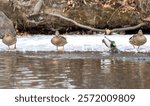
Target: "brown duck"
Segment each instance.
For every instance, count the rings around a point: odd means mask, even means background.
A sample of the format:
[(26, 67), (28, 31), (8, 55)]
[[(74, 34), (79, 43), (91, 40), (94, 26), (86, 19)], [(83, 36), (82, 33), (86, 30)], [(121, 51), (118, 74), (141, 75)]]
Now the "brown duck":
[(64, 45), (68, 43), (67, 42), (66, 38), (60, 35), (58, 31), (56, 31), (55, 34), (55, 36), (51, 39), (51, 43), (57, 47), (57, 52), (59, 47), (63, 47), (62, 51), (63, 50), (64, 52)]
[(14, 49), (16, 49), (16, 44), (17, 40), (16, 37), (15, 37), (9, 34), (11, 33), (7, 32), (6, 32), (2, 39), (2, 42), (8, 46), (8, 49), (10, 49), (10, 46), (13, 45), (14, 45)]
[(143, 30), (139, 30), (137, 34), (135, 34), (131, 37), (129, 39), (129, 43), (132, 44), (135, 49), (135, 46), (138, 46), (137, 50), (138, 52), (139, 47), (147, 42), (147, 39), (144, 35), (142, 31)]

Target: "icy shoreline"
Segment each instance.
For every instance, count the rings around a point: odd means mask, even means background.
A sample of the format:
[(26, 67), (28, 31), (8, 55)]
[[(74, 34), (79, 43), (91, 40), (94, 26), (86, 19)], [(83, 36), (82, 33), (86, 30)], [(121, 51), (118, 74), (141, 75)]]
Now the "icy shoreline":
[[(99, 52), (108, 51), (109, 49), (103, 45), (102, 40), (104, 37), (104, 35), (97, 34), (99, 35), (83, 35), (85, 36), (79, 35), (65, 35), (63, 36), (67, 38), (67, 42), (68, 42), (65, 46), (65, 51), (99, 51)], [(50, 41), (53, 36), (49, 35), (37, 35), (35, 36), (29, 36), (21, 37), (17, 37), (17, 51), (52, 51), (56, 51), (56, 47), (53, 45), (52, 45)], [(112, 35), (110, 36), (106, 36), (110, 39), (115, 41), (118, 48), (120, 50), (124, 52), (134, 52), (135, 50), (131, 44), (129, 42), (129, 38), (133, 35)], [(150, 37), (149, 35), (145, 35), (147, 39), (147, 43), (140, 47), (140, 52), (150, 52)], [(2, 43), (2, 40), (0, 40), (0, 51), (8, 51), (7, 46)]]

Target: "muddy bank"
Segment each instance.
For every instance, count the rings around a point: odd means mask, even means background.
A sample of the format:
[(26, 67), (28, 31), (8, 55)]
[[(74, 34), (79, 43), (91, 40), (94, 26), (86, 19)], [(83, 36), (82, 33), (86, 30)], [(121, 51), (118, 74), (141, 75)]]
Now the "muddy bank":
[[(141, 17), (147, 17), (150, 13), (149, 7), (149, 3), (144, 4), (144, 3), (149, 1), (142, 0), (144, 1), (138, 0), (104, 0), (106, 1), (100, 0), (82, 0), (78, 1), (72, 0), (10, 0), (8, 1), (4, 0), (0, 0), (0, 10), (4, 12), (13, 22), (14, 25), (19, 32), (25, 32), (37, 34), (37, 33), (44, 34), (51, 34), (55, 32), (56, 30), (60, 30), (61, 33), (71, 32), (73, 31), (77, 33), (78, 31), (81, 35), (83, 33), (87, 33), (91, 34), (95, 32), (88, 29), (82, 28), (78, 26), (71, 22), (65, 20), (59, 17), (48, 15), (50, 13), (58, 14), (73, 20), (81, 24), (95, 28), (102, 29), (109, 28), (111, 29), (116, 28), (120, 28), (137, 25), (141, 23), (142, 22)], [(146, 30), (150, 27), (150, 25), (148, 24), (142, 27), (142, 28)]]

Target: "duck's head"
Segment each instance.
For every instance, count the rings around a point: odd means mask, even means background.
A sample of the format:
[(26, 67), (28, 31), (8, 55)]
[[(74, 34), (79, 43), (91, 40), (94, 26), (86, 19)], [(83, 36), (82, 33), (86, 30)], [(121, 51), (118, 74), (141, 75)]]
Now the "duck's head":
[(107, 38), (108, 39), (103, 39), (102, 42), (103, 43), (109, 48), (112, 49), (112, 48), (116, 48), (116, 44), (115, 41), (110, 40)]
[(59, 31), (56, 31), (55, 34), (55, 36), (59, 36)]
[(4, 36), (6, 37), (11, 35), (10, 34), (9, 32), (8, 32), (6, 32)]
[(143, 33), (141, 29), (138, 31), (138, 35), (143, 36)]
[(112, 48), (116, 48), (116, 44), (115, 41), (111, 41), (110, 47)]

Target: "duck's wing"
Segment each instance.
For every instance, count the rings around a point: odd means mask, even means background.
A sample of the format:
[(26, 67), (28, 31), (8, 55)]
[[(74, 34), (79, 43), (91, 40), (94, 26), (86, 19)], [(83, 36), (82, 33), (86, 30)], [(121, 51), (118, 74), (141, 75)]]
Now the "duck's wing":
[(138, 36), (138, 34), (134, 34), (133, 36), (128, 39), (131, 40), (132, 40)]
[(60, 41), (59, 39), (59, 41), (61, 45), (65, 45), (67, 43), (67, 39), (63, 36), (59, 36)]
[(15, 37), (13, 37), (14, 45), (17, 41), (17, 38)]
[(63, 36), (58, 36), (62, 38), (59, 38), (63, 40), (62, 41), (67, 43), (67, 39)]
[(60, 37), (65, 40), (67, 39), (63, 36)]

